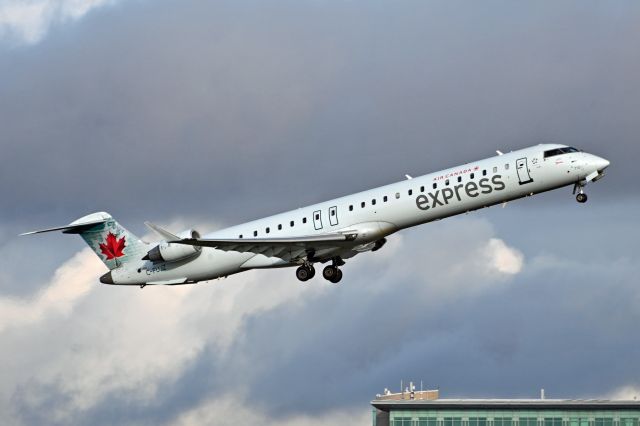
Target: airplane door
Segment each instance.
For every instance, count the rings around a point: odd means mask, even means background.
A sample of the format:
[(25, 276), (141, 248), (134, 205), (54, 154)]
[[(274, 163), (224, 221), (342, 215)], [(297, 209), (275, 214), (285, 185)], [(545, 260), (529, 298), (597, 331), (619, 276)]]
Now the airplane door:
[(329, 208), (329, 218), (330, 224), (331, 226), (335, 226), (338, 225), (337, 208), (337, 206), (334, 206)]
[(322, 225), (321, 212), (320, 210), (313, 212), (313, 220), (315, 229), (318, 230), (322, 229)]
[(533, 182), (533, 180), (530, 175), (527, 163), (527, 157), (516, 160), (516, 168), (520, 185), (521, 185)]

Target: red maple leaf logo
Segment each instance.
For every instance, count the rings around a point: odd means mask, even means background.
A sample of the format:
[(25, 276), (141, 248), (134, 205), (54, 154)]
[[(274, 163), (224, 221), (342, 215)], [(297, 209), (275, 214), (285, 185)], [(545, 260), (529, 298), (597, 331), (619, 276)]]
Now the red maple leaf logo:
[(123, 250), (126, 246), (125, 241), (125, 236), (117, 240), (117, 236), (110, 232), (109, 233), (106, 239), (105, 244), (101, 243), (99, 246), (102, 252), (106, 257), (107, 261), (108, 260), (120, 257), (124, 255)]

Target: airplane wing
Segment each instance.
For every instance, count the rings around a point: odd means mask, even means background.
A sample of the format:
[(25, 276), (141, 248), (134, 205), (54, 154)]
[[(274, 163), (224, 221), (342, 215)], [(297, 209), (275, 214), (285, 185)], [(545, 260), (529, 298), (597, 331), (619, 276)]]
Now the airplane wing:
[(272, 256), (293, 259), (309, 253), (314, 253), (327, 249), (338, 248), (356, 239), (357, 234), (328, 233), (326, 234), (286, 238), (256, 238), (252, 239), (248, 238), (236, 239), (199, 239), (189, 238), (170, 241), (170, 243), (182, 244), (205, 247), (211, 247), (226, 251), (251, 252), (257, 254), (263, 254), (268, 257)]

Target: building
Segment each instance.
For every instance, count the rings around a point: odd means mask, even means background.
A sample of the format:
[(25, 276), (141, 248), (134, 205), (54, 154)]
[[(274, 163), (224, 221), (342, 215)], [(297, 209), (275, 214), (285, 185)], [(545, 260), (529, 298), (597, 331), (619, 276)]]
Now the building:
[(373, 401), (373, 426), (640, 426), (640, 401), (632, 400), (593, 400), (545, 399), (543, 390), (540, 399), (440, 399), (438, 390), (415, 391), (412, 384), (405, 392), (391, 393), (387, 390)]

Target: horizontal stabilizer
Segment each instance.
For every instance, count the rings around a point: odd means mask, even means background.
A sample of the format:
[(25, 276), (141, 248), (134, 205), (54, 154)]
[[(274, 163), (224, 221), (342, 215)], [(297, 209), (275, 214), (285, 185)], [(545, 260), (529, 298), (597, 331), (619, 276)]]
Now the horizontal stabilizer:
[(96, 225), (101, 224), (113, 218), (110, 215), (103, 212), (99, 212), (81, 218), (65, 226), (43, 229), (20, 234), (20, 236), (37, 234), (55, 231), (61, 231), (68, 234), (78, 234)]

